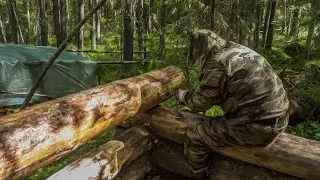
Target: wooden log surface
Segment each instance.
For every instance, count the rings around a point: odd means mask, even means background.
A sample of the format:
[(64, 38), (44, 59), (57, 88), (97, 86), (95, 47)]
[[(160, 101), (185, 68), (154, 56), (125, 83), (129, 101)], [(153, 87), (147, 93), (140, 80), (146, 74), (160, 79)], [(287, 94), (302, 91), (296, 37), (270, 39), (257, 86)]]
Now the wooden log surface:
[[(139, 128), (133, 128), (126, 131), (113, 140), (110, 141), (94, 150), (81, 158), (77, 160), (72, 163), (48, 178), (48, 180), (75, 179), (77, 180), (100, 179), (113, 179), (120, 171), (124, 166), (127, 166), (138, 158), (152, 148), (153, 144), (153, 140), (151, 135), (146, 130)], [(140, 169), (141, 171), (137, 171), (136, 167), (143, 168), (150, 163), (142, 164), (146, 162), (144, 161), (139, 164), (139, 160), (135, 165), (138, 167), (132, 166), (130, 173), (138, 175), (143, 175), (143, 172), (147, 171), (150, 168), (144, 169)], [(124, 172), (126, 173), (121, 175), (118, 179), (123, 176), (127, 176), (129, 172)], [(130, 170), (130, 166), (128, 168), (127, 170)]]
[(118, 125), (136, 114), (154, 106), (163, 101), (174, 92), (185, 80), (183, 73), (179, 68), (171, 66), (166, 68), (138, 76), (117, 81), (58, 99), (33, 106), (29, 108), (7, 116), (0, 117), (0, 179), (17, 179), (29, 174), (38, 168), (45, 165), (70, 152), (77, 148), (78, 146), (87, 142), (111, 127)]
[[(213, 151), (222, 155), (260, 166), (297, 177), (305, 179), (320, 179), (320, 142), (307, 139), (291, 135), (283, 132), (268, 148), (264, 147), (251, 147), (253, 148), (239, 146), (235, 147), (211, 147)], [(136, 117), (150, 125), (151, 131), (162, 137), (166, 138), (178, 143), (184, 142), (186, 135), (185, 133), (187, 126), (207, 118), (199, 115), (158, 107), (139, 115)]]

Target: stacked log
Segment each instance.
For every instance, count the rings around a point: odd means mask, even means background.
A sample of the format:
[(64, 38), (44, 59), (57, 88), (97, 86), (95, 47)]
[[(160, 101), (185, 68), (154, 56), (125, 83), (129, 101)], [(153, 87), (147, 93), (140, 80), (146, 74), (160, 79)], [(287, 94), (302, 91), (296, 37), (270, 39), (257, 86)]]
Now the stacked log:
[[(138, 158), (152, 148), (153, 143), (152, 136), (145, 130), (141, 128), (133, 128), (126, 131), (113, 140), (110, 141), (89, 153), (80, 158), (48, 178), (48, 180), (75, 179), (79, 180), (98, 179), (112, 179), (119, 173), (122, 168), (127, 166)], [(134, 163), (136, 167), (129, 167), (132, 176), (134, 172), (139, 178), (143, 172), (149, 170), (146, 167), (148, 161), (143, 159)], [(127, 176), (130, 174), (124, 174), (121, 176)], [(141, 170), (136, 171), (138, 167)]]
[(104, 132), (109, 128), (116, 126), (138, 113), (146, 110), (158, 104), (174, 93), (185, 80), (183, 73), (180, 69), (173, 66), (138, 76), (122, 80), (116, 81), (111, 83), (41, 104), (33, 106), (17, 113), (6, 116), (0, 117), (0, 179), (17, 179), (29, 174), (40, 167), (52, 162), (60, 157), (70, 153), (78, 147)]
[[(290, 175), (304, 179), (320, 179), (320, 142), (307, 139), (291, 135), (283, 132), (270, 146), (266, 147), (216, 147), (212, 147), (213, 151), (221, 155), (229, 157), (262, 167)], [(150, 131), (160, 136), (180, 144), (185, 141), (186, 137), (185, 131), (188, 126), (208, 118), (203, 116), (165, 108), (157, 107), (143, 114), (139, 114), (138, 118), (150, 125)]]

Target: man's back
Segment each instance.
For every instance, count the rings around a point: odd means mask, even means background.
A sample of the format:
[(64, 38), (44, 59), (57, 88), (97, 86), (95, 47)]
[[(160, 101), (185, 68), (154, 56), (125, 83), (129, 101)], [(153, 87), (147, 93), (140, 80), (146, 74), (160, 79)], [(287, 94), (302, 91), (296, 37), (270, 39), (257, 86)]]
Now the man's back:
[(244, 46), (232, 42), (228, 42), (227, 46), (219, 51), (213, 57), (209, 57), (203, 69), (203, 73), (210, 72), (207, 70), (217, 68), (217, 63), (220, 68), (224, 68), (225, 74), (227, 77), (223, 83), (221, 91), (223, 95), (223, 107), (226, 112), (226, 117), (234, 118), (238, 119), (234, 123), (240, 124), (255, 121), (280, 117), (285, 115), (289, 106), (289, 102), (281, 81), (267, 61), (260, 55), (254, 51)]

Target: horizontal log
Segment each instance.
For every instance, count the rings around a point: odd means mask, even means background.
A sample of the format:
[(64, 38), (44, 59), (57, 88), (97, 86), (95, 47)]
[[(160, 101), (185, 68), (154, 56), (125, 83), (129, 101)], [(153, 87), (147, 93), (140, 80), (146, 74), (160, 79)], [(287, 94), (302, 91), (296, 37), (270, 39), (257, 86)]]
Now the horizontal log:
[(51, 162), (64, 155), (68, 154), (82, 144), (87, 142), (108, 129), (108, 128), (116, 126), (138, 113), (148, 109), (158, 104), (163, 101), (175, 91), (185, 80), (183, 72), (178, 68), (172, 66), (166, 68), (138, 76), (117, 81), (81, 92), (51, 101), (36, 105), (22, 111), (6, 116), (0, 117), (0, 179), (16, 179), (29, 174), (38, 168)]
[[(213, 151), (222, 155), (236, 159), (270, 169), (304, 179), (320, 179), (320, 142), (307, 139), (291, 135), (283, 132), (268, 148), (264, 147), (255, 147), (251, 148), (238, 146), (236, 147), (211, 147)], [(199, 115), (164, 108), (158, 107), (139, 115), (136, 117), (149, 124), (152, 131), (158, 135), (178, 143), (182, 143), (187, 138), (185, 133), (187, 126), (207, 118)]]
[[(297, 180), (299, 179), (286, 174), (281, 173), (271, 170), (254, 165), (238, 160), (231, 158), (226, 157), (215, 153), (211, 158), (209, 167), (208, 171), (208, 175), (205, 179), (216, 180), (243, 179), (254, 180), (252, 179), (271, 180)], [(170, 173), (165, 173), (167, 174), (174, 173), (184, 177), (186, 178), (174, 178), (177, 179), (196, 178), (195, 174), (192, 173), (184, 156), (184, 149), (183, 145), (178, 144), (166, 141), (160, 139), (152, 152), (152, 157), (153, 163), (157, 166)], [(165, 174), (161, 175), (161, 176), (165, 176)], [(201, 177), (197, 177), (198, 179)]]
[(127, 166), (142, 155), (152, 148), (152, 136), (146, 130), (139, 128), (133, 128), (126, 131), (122, 134), (116, 138), (101, 146), (72, 163), (48, 178), (48, 180), (75, 179), (79, 180), (98, 179), (111, 179), (115, 177), (120, 171), (123, 167)]

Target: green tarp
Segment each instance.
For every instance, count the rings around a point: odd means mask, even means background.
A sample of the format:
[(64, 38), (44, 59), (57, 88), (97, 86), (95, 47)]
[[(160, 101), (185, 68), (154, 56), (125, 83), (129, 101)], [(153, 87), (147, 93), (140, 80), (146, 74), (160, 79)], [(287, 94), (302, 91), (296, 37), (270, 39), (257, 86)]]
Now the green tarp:
[[(52, 56), (56, 51), (56, 48), (44, 46), (14, 45), (12, 44), (0, 44), (0, 106), (18, 105), (21, 104), (42, 70)], [(37, 101), (44, 97), (53, 98), (53, 99), (77, 92), (93, 87), (97, 85), (97, 64), (94, 62), (79, 55), (67, 52), (63, 52), (55, 62), (44, 78), (32, 100)]]

